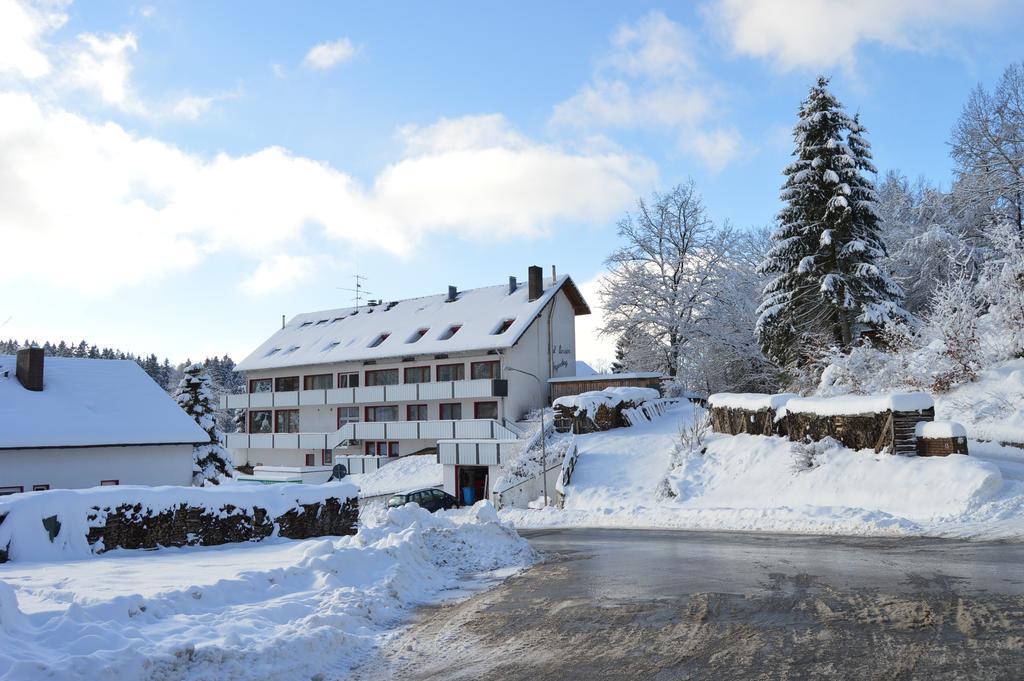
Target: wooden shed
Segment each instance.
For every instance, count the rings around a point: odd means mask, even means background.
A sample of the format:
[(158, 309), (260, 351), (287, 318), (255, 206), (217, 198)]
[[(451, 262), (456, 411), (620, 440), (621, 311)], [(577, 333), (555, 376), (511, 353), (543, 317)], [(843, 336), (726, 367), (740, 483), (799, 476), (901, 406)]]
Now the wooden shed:
[(561, 397), (578, 395), (586, 392), (597, 391), (614, 387), (630, 387), (653, 388), (661, 392), (661, 382), (664, 377), (660, 372), (636, 372), (630, 373), (595, 374), (587, 376), (579, 376), (552, 378), (549, 381), (552, 402)]

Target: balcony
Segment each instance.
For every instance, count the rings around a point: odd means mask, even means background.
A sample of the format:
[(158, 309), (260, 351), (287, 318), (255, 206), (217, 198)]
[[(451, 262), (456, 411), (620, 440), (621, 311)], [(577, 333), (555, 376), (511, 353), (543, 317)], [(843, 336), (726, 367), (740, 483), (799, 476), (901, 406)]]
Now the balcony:
[(518, 439), (517, 434), (497, 421), (490, 419), (468, 419), (461, 420), (404, 421), (384, 422), (359, 422), (347, 424), (337, 431), (322, 433), (230, 433), (225, 435), (225, 446), (229, 449), (334, 449), (341, 446), (343, 442), (355, 440), (468, 440), (512, 442)]
[(503, 461), (507, 461), (512, 453), (520, 448), (523, 443), (515, 441), (473, 440), (446, 440), (438, 443), (438, 450), (437, 461), (442, 464), (457, 465), (500, 465)]
[(254, 409), (308, 406), (375, 404), (501, 397), (507, 395), (507, 384), (490, 379), (407, 384), (283, 392), (269, 392), (221, 395), (220, 409)]

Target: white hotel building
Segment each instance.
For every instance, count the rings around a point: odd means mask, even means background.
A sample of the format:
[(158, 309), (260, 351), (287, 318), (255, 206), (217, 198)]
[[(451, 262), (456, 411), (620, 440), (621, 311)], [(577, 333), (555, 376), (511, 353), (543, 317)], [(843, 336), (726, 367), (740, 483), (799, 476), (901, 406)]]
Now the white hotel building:
[(544, 278), (540, 267), (532, 266), (525, 286), (511, 277), (508, 284), (461, 291), (453, 287), (445, 294), (302, 314), (294, 317), (237, 366), (247, 377), (248, 393), (222, 397), (222, 407), (246, 410), (247, 432), (226, 435), (226, 443), (237, 463), (253, 465), (255, 479), (323, 482), (337, 463), (352, 473), (373, 471), (392, 457), (435, 452), (445, 468), (445, 488), (453, 494), (469, 484), (485, 495), (487, 477), (493, 480), (504, 453), (515, 444), (521, 432), (513, 423), (548, 401), (548, 378), (575, 375), (575, 316), (591, 312), (570, 276)]

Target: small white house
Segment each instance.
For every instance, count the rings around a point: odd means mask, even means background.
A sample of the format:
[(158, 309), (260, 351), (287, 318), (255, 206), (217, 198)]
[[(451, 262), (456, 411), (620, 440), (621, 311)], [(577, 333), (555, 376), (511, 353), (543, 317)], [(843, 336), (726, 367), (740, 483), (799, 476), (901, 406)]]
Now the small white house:
[(208, 435), (134, 361), (45, 357), (40, 347), (20, 350), (16, 356), (0, 355), (0, 495), (60, 488), (84, 488), (102, 485), (192, 485), (193, 445), (207, 441)]
[(237, 366), (247, 377), (247, 393), (223, 397), (221, 407), (247, 410), (247, 432), (227, 434), (226, 443), (236, 461), (254, 466), (253, 480), (323, 482), (336, 464), (344, 466), (349, 474), (373, 471), (398, 456), (433, 453), (444, 466), (444, 489), (464, 499), (490, 497), (491, 485), (508, 453), (519, 448), (522, 430), (514, 424), (528, 412), (549, 403), (548, 378), (575, 375), (575, 317), (591, 312), (570, 276), (545, 278), (540, 267), (532, 266), (524, 286), (512, 276), (507, 284), (460, 291), (451, 285), (447, 293), (301, 314), (289, 320)]

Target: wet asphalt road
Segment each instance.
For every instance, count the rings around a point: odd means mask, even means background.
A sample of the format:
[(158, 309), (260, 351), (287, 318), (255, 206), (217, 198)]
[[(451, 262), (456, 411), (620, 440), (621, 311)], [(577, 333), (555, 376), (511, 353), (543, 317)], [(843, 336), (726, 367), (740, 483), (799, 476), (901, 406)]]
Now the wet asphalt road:
[(459, 603), (423, 610), (413, 625), (384, 648), (381, 657), (356, 672), (359, 679), (808, 679), (1024, 679), (1024, 544), (968, 542), (930, 539), (874, 539), (726, 533), (575, 529), (522, 532), (547, 560), (488, 592)]

